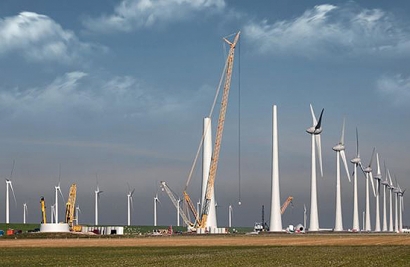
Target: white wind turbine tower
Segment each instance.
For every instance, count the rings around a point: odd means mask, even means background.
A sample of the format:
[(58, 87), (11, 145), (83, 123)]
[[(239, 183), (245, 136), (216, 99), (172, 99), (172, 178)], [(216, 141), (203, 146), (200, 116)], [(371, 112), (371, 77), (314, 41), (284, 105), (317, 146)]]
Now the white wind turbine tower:
[[(398, 187), (396, 186), (397, 187), (390, 186), (394, 189), (393, 190), (395, 201), (395, 218), (394, 227), (394, 231), (398, 233), (398, 228), (399, 230), (398, 223), (398, 193), (400, 192)], [(397, 184), (397, 181), (396, 182)]]
[(369, 179), (372, 185), (374, 195), (375, 195), (373, 179), (371, 164), (374, 157), (375, 148), (374, 147), (372, 154), (369, 165), (366, 168), (362, 169), (366, 177), (366, 206), (365, 217), (366, 215), (365, 228), (364, 226), (365, 231), (371, 231), (370, 208), (370, 204), (369, 187)]
[(358, 202), (358, 196), (357, 175), (357, 167), (361, 167), (361, 162), (359, 148), (358, 135), (358, 131), (356, 127), (356, 157), (350, 160), (352, 164), (353, 162), (354, 166), (353, 189), (353, 221), (352, 230), (355, 231), (360, 231), (359, 219)]
[(311, 140), (312, 144), (311, 149), (312, 156), (311, 161), (312, 165), (311, 174), (311, 199), (310, 216), (310, 220), (309, 231), (319, 231), (319, 221), (318, 210), (317, 193), (316, 170), (316, 155), (315, 144), (317, 145), (319, 162), (321, 174), (323, 178), (323, 172), (321, 150), (321, 141), (320, 134), (322, 131), (321, 125), (322, 117), (324, 109), (322, 109), (320, 116), (318, 121), (317, 121), (311, 104), (310, 108), (313, 121), (313, 126), (306, 130), (307, 133), (311, 134)]
[(228, 227), (231, 228), (232, 226), (232, 214), (233, 210), (232, 205), (229, 205), (228, 210)]
[(133, 196), (135, 189), (131, 190), (129, 184), (128, 185), (127, 203), (127, 225), (130, 226), (131, 224), (131, 209), (133, 209)]
[(379, 154), (377, 152), (376, 154), (377, 172), (375, 176), (374, 174), (374, 178), (376, 181), (376, 206), (375, 225), (375, 232), (379, 232), (381, 231), (380, 226), (380, 206), (379, 208), (380, 202), (379, 197), (380, 193), (380, 189), (381, 185), (380, 186), (382, 176), (380, 166), (379, 158)]
[(279, 181), (278, 144), (278, 139), (277, 116), (277, 106), (273, 104), (273, 109), (272, 114), (273, 112), (272, 133), (272, 171), (271, 194), (271, 204), (270, 223), (269, 232), (282, 232), (282, 219), (281, 215), (280, 194)]
[(405, 188), (402, 192), (402, 189), (399, 195), (400, 199), (400, 212), (399, 229), (401, 233), (403, 228), (403, 226), (402, 228), (403, 224), (403, 218), (402, 214), (404, 211), (404, 199), (403, 201), (404, 194), (406, 190)]
[(17, 205), (16, 199), (11, 179), (13, 174), (14, 169), (15, 161), (13, 161), (13, 164), (10, 176), (10, 178), (5, 180), (6, 184), (6, 200), (5, 198), (6, 206), (6, 211), (5, 209), (6, 217), (6, 224), (9, 224), (9, 186), (11, 190), (14, 198), (15, 204)]
[(26, 224), (26, 216), (28, 212), (27, 204), (25, 202), (23, 205), (23, 224)]
[(181, 200), (182, 199), (178, 198), (177, 203), (178, 203), (177, 214), (177, 226), (180, 226), (180, 207), (179, 209)]
[[(384, 163), (385, 173), (385, 180), (380, 183), (383, 185), (383, 223), (382, 230), (383, 232), (387, 232), (388, 231), (387, 218), (387, 212), (386, 205), (387, 199), (386, 190), (389, 189), (388, 172), (388, 171), (385, 164)], [(391, 208), (391, 205), (390, 206)]]
[(61, 177), (61, 168), (60, 166), (59, 173), (59, 181), (57, 186), (55, 186), (55, 223), (59, 223), (59, 213), (58, 198), (58, 194), (59, 192), (63, 200), (63, 204), (65, 202), (64, 197), (61, 191), (60, 183)]
[(340, 173), (340, 158), (341, 156), (346, 171), (349, 182), (351, 181), (346, 159), (344, 141), (345, 120), (343, 120), (342, 132), (340, 141), (337, 145), (333, 147), (333, 150), (336, 151), (337, 158), (336, 159), (336, 165), (337, 163), (336, 172), (336, 207), (335, 222), (335, 226), (334, 231), (343, 231), (342, 209), (341, 196)]
[(393, 211), (392, 207), (393, 203), (393, 198), (394, 190), (395, 190), (391, 177), (390, 172), (387, 168), (387, 172), (389, 179), (389, 212), (389, 231), (392, 232), (393, 232)]
[(79, 225), (79, 213), (81, 213), (81, 211), (79, 206), (80, 205), (76, 206), (75, 211), (75, 220), (77, 225)]
[(98, 225), (99, 221), (98, 223), (99, 216), (98, 211), (99, 213), (98, 205), (99, 207), (98, 203), (99, 205), (100, 194), (104, 192), (102, 191), (100, 191), (98, 183), (98, 178), (97, 180), (97, 186), (95, 192), (95, 225)]
[(50, 216), (51, 214), (50, 219), (51, 217), (51, 223), (55, 223), (55, 213), (56, 215), (55, 210), (55, 204), (53, 204), (52, 206), (51, 204), (50, 214), (51, 212)]
[(402, 232), (402, 212), (404, 209), (403, 196), (406, 190), (402, 190), (396, 179), (397, 189), (398, 187), (397, 198), (399, 207), (398, 208), (398, 232)]
[(156, 195), (154, 197), (154, 226), (157, 226), (157, 202), (160, 203), (157, 192)]

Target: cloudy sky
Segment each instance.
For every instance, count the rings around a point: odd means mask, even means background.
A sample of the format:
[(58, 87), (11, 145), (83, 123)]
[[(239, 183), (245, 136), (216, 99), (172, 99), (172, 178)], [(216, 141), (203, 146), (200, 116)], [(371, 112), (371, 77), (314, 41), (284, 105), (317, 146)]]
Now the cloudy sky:
[[(302, 223), (304, 205), (310, 206), (310, 137), (305, 131), (312, 123), (309, 107), (311, 102), (317, 114), (324, 107), (322, 142), (323, 148), (324, 178), (318, 178), (318, 190), (320, 227), (330, 228), (334, 227), (335, 179), (335, 154), (331, 148), (339, 142), (342, 120), (346, 117), (346, 154), (349, 159), (355, 156), (355, 130), (358, 126), (362, 161), (367, 165), (374, 146), (403, 188), (409, 187), (408, 118), (410, 114), (410, 3), (406, 1), (321, 1), (290, 1), (178, 0), (38, 1), (19, 0), (0, 2), (0, 176), (8, 179), (15, 159), (15, 168), (12, 179), (18, 205), (11, 204), (11, 222), (22, 222), (23, 202), (28, 202), (29, 222), (39, 222), (41, 218), (39, 200), (44, 195), (49, 208), (54, 202), (54, 186), (58, 183), (61, 164), (61, 185), (66, 200), (70, 185), (75, 182), (79, 188), (77, 201), (81, 208), (80, 222), (93, 224), (94, 220), (94, 193), (97, 175), (101, 191), (100, 224), (126, 224), (127, 184), (135, 188), (132, 224), (149, 225), (153, 223), (153, 200), (159, 181), (165, 180), (175, 192), (182, 194), (201, 136), (203, 117), (208, 115), (228, 50), (221, 38), (241, 30), (242, 35), (236, 53), (231, 90), (215, 190), (218, 206), (218, 221), (220, 226), (227, 226), (229, 204), (233, 205), (234, 214), (233, 225), (250, 226), (261, 219), (261, 206), (265, 204), (265, 219), (269, 220), (271, 165), (271, 128), (272, 104), (278, 104), (281, 201), (290, 195), (294, 197), (294, 207), (287, 210), (283, 217), (283, 225)], [(342, 193), (344, 228), (352, 226), (352, 187), (342, 170)], [(158, 191), (161, 204), (158, 208), (158, 224), (165, 225), (176, 224), (175, 211), (165, 193)], [(188, 190), (194, 200), (199, 199), (201, 166), (197, 165)], [(364, 176), (359, 174), (359, 211), (364, 211)], [(4, 221), (4, 204), (0, 205), (0, 221)], [(371, 200), (372, 220), (374, 225), (374, 199)], [(405, 213), (404, 224), (410, 225), (410, 216)], [(4, 199), (5, 183), (1, 183), (1, 191)], [(216, 127), (218, 108), (213, 117)]]

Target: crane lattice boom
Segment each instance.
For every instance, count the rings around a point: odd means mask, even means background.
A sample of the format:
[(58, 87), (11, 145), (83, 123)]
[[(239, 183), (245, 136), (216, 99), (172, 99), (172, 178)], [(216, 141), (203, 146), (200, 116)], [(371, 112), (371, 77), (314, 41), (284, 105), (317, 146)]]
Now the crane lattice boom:
[(293, 197), (291, 196), (289, 196), (286, 201), (285, 201), (281, 207), (281, 214), (283, 214), (290, 203), (292, 203)]
[(225, 76), (225, 80), (219, 116), (216, 135), (214, 148), (212, 156), (210, 168), (206, 190), (206, 194), (205, 198), (202, 212), (201, 217), (201, 222), (199, 227), (204, 228), (206, 224), (207, 219), (209, 212), (209, 207), (211, 200), (212, 188), (213, 190), (217, 170), (220, 151), (225, 119), (226, 112), (231, 81), (234, 57), (234, 51), (237, 43), (239, 39), (240, 32), (238, 32), (234, 38), (233, 43), (224, 38), (224, 41), (230, 45), (229, 53), (227, 59), (227, 66)]

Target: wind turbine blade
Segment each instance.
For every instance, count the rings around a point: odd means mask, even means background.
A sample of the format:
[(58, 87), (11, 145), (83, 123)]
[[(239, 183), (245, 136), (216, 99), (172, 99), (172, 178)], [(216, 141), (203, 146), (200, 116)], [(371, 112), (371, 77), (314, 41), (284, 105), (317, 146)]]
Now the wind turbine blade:
[(316, 135), (315, 134), (315, 139), (318, 151), (319, 165), (320, 165), (321, 177), (323, 177), (323, 171), (322, 160), (321, 143), (321, 139), (320, 134)]
[(316, 126), (317, 125), (317, 121), (314, 113), (312, 105), (310, 103), (310, 108), (313, 121), (313, 126)]
[(350, 174), (348, 168), (346, 157), (345, 152), (346, 151), (342, 150), (341, 149), (340, 154), (342, 158), (342, 162), (343, 160), (344, 165), (347, 175), (349, 182), (351, 182)]
[(375, 198), (376, 196), (376, 191), (374, 185), (373, 178), (374, 180), (372, 172), (369, 172), (369, 178), (371, 182), (372, 187)]
[(319, 117), (318, 123), (317, 124), (315, 128), (317, 129), (321, 128), (322, 117), (324, 110), (324, 108), (323, 108)]
[(130, 198), (131, 209), (134, 210), (133, 201), (132, 195)]
[(356, 126), (356, 147), (357, 157), (360, 158), (359, 144), (358, 135), (358, 129)]
[(389, 169), (387, 169), (387, 171), (390, 183), (390, 186), (393, 187), (393, 185), (390, 173)]
[(377, 194), (380, 195), (381, 187), (381, 181), (379, 178), (377, 181)]
[(63, 203), (65, 203), (65, 200), (60, 188), (60, 186), (58, 190), (63, 200)]
[(15, 194), (12, 184), (11, 180), (10, 183), (9, 182), (11, 190), (13, 195), (16, 207), (17, 207), (17, 203)]
[(370, 168), (374, 157), (375, 149), (374, 147), (373, 150), (369, 165), (368, 165)]
[(345, 118), (343, 119), (342, 132), (340, 142), (340, 144), (344, 145), (344, 140), (345, 126)]
[(15, 160), (13, 160), (13, 163), (11, 172), (9, 180), (11, 180), (14, 170), (15, 166)]
[(403, 213), (405, 209), (404, 207), (404, 204), (403, 197), (400, 197), (402, 204), (401, 203), (402, 211)]
[(381, 176), (381, 172), (379, 159), (379, 155), (380, 154), (376, 153), (376, 157), (377, 167), (377, 175)]
[(131, 198), (132, 197), (135, 191), (135, 187), (131, 192), (130, 196), (131, 194)]

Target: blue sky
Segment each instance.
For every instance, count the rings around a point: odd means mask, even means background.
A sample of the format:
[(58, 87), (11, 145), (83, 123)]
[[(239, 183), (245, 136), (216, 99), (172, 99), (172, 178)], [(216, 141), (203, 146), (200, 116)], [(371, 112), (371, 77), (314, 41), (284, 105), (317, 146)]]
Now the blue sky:
[[(40, 221), (39, 198), (45, 196), (48, 207), (54, 202), (54, 186), (57, 182), (60, 163), (62, 191), (67, 195), (71, 183), (78, 184), (78, 202), (82, 211), (80, 222), (92, 223), (96, 173), (101, 187), (100, 224), (126, 224), (127, 183), (136, 188), (132, 224), (153, 224), (152, 203), (157, 181), (164, 180), (177, 192), (182, 192), (201, 136), (202, 118), (208, 114), (223, 66), (227, 50), (222, 41), (223, 37), (241, 30), (241, 40), (237, 49), (230, 97), (216, 185), (219, 225), (227, 225), (228, 204), (234, 205), (234, 225), (250, 226), (261, 218), (261, 204), (268, 212), (270, 203), (271, 119), (272, 104), (278, 104), (281, 200), (290, 195), (294, 196), (294, 207), (283, 216), (283, 225), (301, 223), (304, 203), (309, 207), (310, 189), (310, 137), (304, 132), (311, 124), (309, 106), (311, 102), (317, 113), (324, 107), (322, 143), (325, 178), (318, 180), (320, 226), (331, 228), (334, 223), (335, 178), (335, 154), (331, 148), (339, 141), (342, 121), (346, 116), (346, 153), (348, 158), (355, 157), (355, 128), (358, 127), (362, 160), (367, 164), (374, 146), (403, 188), (408, 187), (408, 118), (410, 114), (410, 35), (409, 2), (403, 1), (291, 1), (157, 0), (107, 1), (4, 1), (0, 3), (0, 157), (0, 175), (9, 178), (13, 160), (17, 162), (12, 179), (18, 203), (17, 207), (11, 206), (11, 221), (22, 221), (22, 203), (27, 202), (30, 222)], [(351, 227), (352, 207), (352, 185), (342, 176), (342, 196), (345, 228)], [(158, 221), (161, 225), (175, 224), (175, 213), (167, 196), (161, 193)], [(198, 199), (200, 190), (200, 165), (188, 189), (193, 199)], [(364, 177), (359, 175), (360, 211), (364, 210)], [(239, 142), (240, 146), (241, 206), (237, 205), (239, 194)], [(410, 224), (410, 217), (405, 214), (404, 224)], [(4, 205), (0, 205), (0, 214), (4, 214)], [(371, 207), (373, 221), (374, 205), (372, 201)]]

